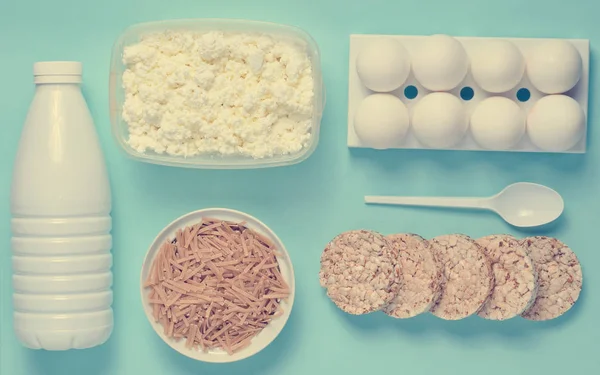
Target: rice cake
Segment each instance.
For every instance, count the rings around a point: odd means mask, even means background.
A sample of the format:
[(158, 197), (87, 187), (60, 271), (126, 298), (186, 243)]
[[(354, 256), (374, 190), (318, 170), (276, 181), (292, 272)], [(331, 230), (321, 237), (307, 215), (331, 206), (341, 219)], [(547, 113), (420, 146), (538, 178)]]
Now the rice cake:
[(493, 275), (490, 263), (481, 247), (468, 236), (460, 234), (438, 236), (430, 241), (431, 247), (443, 271), (440, 296), (430, 310), (437, 317), (447, 320), (460, 320), (477, 313), (487, 300), (493, 288)]
[(489, 298), (478, 313), (480, 317), (491, 320), (506, 320), (519, 315), (531, 306), (536, 297), (536, 271), (534, 263), (527, 251), (517, 239), (510, 235), (491, 235), (475, 240), (480, 245), (491, 264), (494, 276), (494, 288)]
[(340, 309), (350, 314), (357, 315), (365, 314), (380, 310), (394, 298), (399, 287), (400, 271), (398, 264), (398, 252), (384, 236), (374, 231), (360, 230), (354, 230), (337, 235), (326, 247), (321, 256), (320, 283), (327, 291), (327, 295), (335, 304)]
[(537, 297), (532, 306), (521, 315), (525, 319), (537, 321), (543, 321), (556, 318), (567, 312), (578, 300), (582, 286), (582, 272), (580, 264), (575, 254), (567, 245), (556, 239), (542, 236), (525, 238), (522, 243), (529, 253), (535, 264), (538, 271), (538, 290)]
[(416, 316), (429, 310), (438, 298), (442, 274), (427, 240), (416, 234), (394, 234), (386, 237), (392, 244), (399, 255), (399, 264), (401, 272), (400, 284), (395, 298), (382, 310), (389, 316), (402, 319)]

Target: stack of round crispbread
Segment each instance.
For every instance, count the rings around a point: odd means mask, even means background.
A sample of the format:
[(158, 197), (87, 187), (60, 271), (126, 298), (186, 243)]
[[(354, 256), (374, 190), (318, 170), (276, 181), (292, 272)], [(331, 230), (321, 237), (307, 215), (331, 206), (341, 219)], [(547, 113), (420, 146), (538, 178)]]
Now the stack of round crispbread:
[(577, 302), (582, 286), (582, 274), (578, 259), (568, 247), (557, 239), (546, 237), (531, 237), (519, 240), (510, 235), (491, 235), (474, 240), (463, 234), (443, 235), (427, 240), (418, 235), (407, 233), (385, 236), (373, 231), (359, 230), (341, 233), (327, 245), (321, 256), (320, 282), (329, 297), (339, 308), (348, 313), (358, 315), (381, 311), (392, 317), (401, 319), (410, 318), (428, 312), (444, 320), (458, 320), (474, 315), (490, 320), (506, 320), (517, 316), (539, 321), (557, 318), (567, 312)]

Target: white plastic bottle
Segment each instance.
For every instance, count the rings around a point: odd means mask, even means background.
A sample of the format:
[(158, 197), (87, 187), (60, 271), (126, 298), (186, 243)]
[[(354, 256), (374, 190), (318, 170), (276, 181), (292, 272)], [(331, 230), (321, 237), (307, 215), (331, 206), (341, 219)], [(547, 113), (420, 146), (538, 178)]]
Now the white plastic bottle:
[(112, 293), (111, 218), (111, 195), (105, 163), (92, 118), (80, 88), (83, 67), (77, 62), (42, 62), (34, 64), (35, 93), (22, 132), (13, 172), (11, 206), (14, 325), (16, 336), (28, 348), (52, 350), (82, 349), (100, 345), (108, 339), (113, 329)]

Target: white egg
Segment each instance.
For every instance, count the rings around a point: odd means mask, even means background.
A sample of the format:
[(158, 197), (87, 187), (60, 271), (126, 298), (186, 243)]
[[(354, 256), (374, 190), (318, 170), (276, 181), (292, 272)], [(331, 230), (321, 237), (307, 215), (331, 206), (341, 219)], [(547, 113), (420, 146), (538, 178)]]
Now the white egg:
[(501, 93), (506, 92), (516, 87), (523, 77), (525, 70), (525, 60), (519, 49), (511, 42), (503, 40), (489, 40), (478, 45), (473, 51), (471, 55), (471, 71), (476, 82), (482, 89), (491, 93)]
[(389, 92), (398, 88), (403, 85), (409, 75), (411, 66), (409, 54), (403, 45), (399, 42), (390, 38), (376, 39), (358, 53), (356, 64), (357, 73), (363, 83), (368, 89), (378, 92)]
[(469, 66), (469, 59), (462, 44), (454, 38), (446, 35), (434, 35), (426, 38), (413, 57), (413, 72), (417, 80), (427, 89), (433, 91), (448, 91), (454, 89), (466, 76)]
[(558, 94), (567, 92), (575, 86), (580, 80), (582, 69), (582, 59), (580, 54), (576, 48), (570, 42), (558, 39), (542, 43), (533, 49), (527, 61), (527, 74), (532, 84), (540, 91), (547, 94)]
[(539, 100), (531, 109), (527, 119), (527, 132), (532, 142), (539, 148), (546, 151), (559, 152), (568, 150), (575, 146), (581, 138), (585, 129), (586, 123), (585, 115), (579, 103), (569, 96), (563, 95), (550, 95)]
[(407, 108), (403, 102), (395, 95), (379, 93), (370, 95), (363, 100), (359, 105), (356, 111), (354, 119), (354, 129), (356, 134), (364, 145), (376, 149), (384, 149), (391, 148), (399, 144), (404, 138), (409, 128), (410, 119)]
[(462, 102), (456, 97), (449, 93), (431, 93), (422, 98), (413, 108), (412, 123), (413, 131), (417, 139), (424, 145), (431, 148), (448, 148), (456, 145), (464, 136), (468, 128), (468, 119)]
[(526, 130), (526, 117), (524, 111), (513, 101), (504, 97), (490, 97), (479, 103), (471, 115), (471, 123), (470, 128), (474, 139), (482, 148), (493, 150), (507, 150), (513, 148), (522, 138)]

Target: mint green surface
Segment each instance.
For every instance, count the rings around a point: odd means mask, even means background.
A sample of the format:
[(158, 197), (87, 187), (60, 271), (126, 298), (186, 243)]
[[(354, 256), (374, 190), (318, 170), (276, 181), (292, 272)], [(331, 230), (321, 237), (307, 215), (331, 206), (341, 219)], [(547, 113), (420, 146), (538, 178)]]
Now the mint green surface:
[[(50, 0), (0, 0), (0, 233), (1, 307), (0, 374), (148, 375), (219, 374), (370, 374), (489, 374), (600, 374), (600, 191), (600, 147), (598, 82), (596, 53), (600, 34), (600, 3), (592, 0), (506, 0), (502, 1), (448, 0), (335, 0), (256, 1), (198, 0)], [(328, 98), (323, 120), (321, 142), (315, 154), (304, 163), (286, 168), (250, 171), (214, 171), (186, 170), (142, 164), (128, 160), (117, 148), (111, 137), (108, 115), (108, 73), (110, 48), (122, 29), (136, 22), (182, 17), (222, 17), (264, 20), (297, 25), (312, 34), (321, 47), (323, 69)], [(472, 36), (591, 38), (592, 62), (589, 152), (585, 155), (557, 155), (417, 151), (349, 151), (346, 144), (348, 50), (349, 33), (446, 34)], [(107, 344), (91, 350), (53, 353), (23, 349), (12, 333), (10, 269), (9, 185), (18, 138), (33, 91), (32, 65), (36, 60), (81, 60), (84, 65), (84, 92), (91, 108), (106, 155), (114, 196), (114, 291), (115, 331)], [(318, 282), (319, 258), (322, 248), (335, 234), (354, 228), (369, 228), (384, 232), (415, 232), (427, 237), (458, 231), (473, 236), (507, 232), (519, 236), (546, 234), (561, 238), (575, 250), (584, 269), (584, 290), (578, 305), (561, 319), (538, 324), (518, 319), (496, 324), (474, 317), (458, 322), (445, 322), (428, 315), (400, 322), (378, 313), (356, 318), (341, 314), (323, 294)], [(291, 319), (279, 338), (259, 355), (238, 363), (220, 366), (195, 362), (174, 352), (153, 333), (141, 309), (138, 280), (142, 259), (153, 238), (168, 222), (189, 211), (209, 207), (226, 207), (248, 212), (268, 224), (281, 238), (291, 254), (297, 277), (297, 297)], [(566, 213), (558, 223), (542, 230), (520, 231), (508, 226), (492, 214), (365, 206), (362, 201), (364, 194), (445, 195), (455, 194), (488, 195), (510, 183), (523, 180), (546, 184), (560, 191), (566, 202)]]

